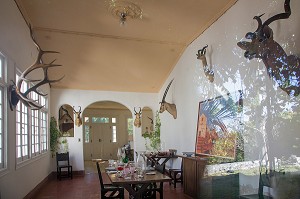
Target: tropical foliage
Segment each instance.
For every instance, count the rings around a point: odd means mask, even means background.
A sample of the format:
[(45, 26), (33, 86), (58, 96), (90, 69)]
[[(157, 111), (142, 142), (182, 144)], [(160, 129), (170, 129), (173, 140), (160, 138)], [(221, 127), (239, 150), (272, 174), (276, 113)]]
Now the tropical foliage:
[[(151, 148), (155, 151), (159, 151), (160, 149), (161, 140), (160, 139), (160, 131), (161, 123), (159, 115), (159, 113), (157, 110), (155, 117), (155, 124), (154, 131), (146, 132), (142, 135), (146, 140), (146, 149), (151, 149)], [(150, 146), (149, 148), (148, 142), (148, 138), (150, 142)]]

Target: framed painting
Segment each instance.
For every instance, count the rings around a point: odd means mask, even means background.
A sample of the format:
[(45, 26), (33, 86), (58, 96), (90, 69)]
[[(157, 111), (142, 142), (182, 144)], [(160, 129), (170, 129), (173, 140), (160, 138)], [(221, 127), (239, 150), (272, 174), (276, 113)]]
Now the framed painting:
[(223, 96), (219, 96), (215, 98), (206, 100), (199, 103), (198, 118), (195, 152), (196, 155), (214, 156), (219, 157), (234, 159), (235, 158), (236, 142), (239, 133), (241, 133), (242, 127), (243, 102), (241, 90), (233, 93), (229, 93)]
[(61, 106), (59, 110), (59, 122), (58, 120), (59, 125), (59, 129), (61, 132), (63, 137), (74, 137), (74, 120), (73, 109), (70, 105), (66, 104), (65, 104)]

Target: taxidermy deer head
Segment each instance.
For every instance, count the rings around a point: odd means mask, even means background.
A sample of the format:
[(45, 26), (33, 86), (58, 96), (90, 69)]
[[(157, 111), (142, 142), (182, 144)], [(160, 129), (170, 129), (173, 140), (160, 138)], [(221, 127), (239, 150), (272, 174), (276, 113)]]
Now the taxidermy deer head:
[(214, 80), (214, 73), (212, 69), (212, 66), (208, 67), (207, 61), (206, 58), (206, 48), (209, 46), (207, 45), (202, 48), (203, 49), (198, 50), (198, 53), (195, 55), (197, 55), (197, 59), (201, 60), (202, 62), (203, 67), (204, 71), (204, 72), (206, 76), (209, 80), (211, 82), (215, 81)]
[(170, 86), (171, 86), (172, 83), (174, 79), (173, 78), (167, 87), (164, 94), (161, 103), (160, 101), (161, 106), (160, 104), (160, 111), (158, 112), (162, 113), (166, 110), (172, 115), (175, 120), (177, 117), (177, 111), (176, 106), (175, 104), (171, 104), (165, 101), (166, 96)]
[(75, 115), (75, 124), (78, 128), (79, 127), (82, 125), (81, 112), (81, 106), (79, 106), (79, 111), (76, 111), (74, 105), (73, 108), (73, 112)]
[[(30, 25), (29, 24), (30, 34), (32, 39), (36, 47), (37, 47), (38, 53), (37, 57), (34, 63), (23, 72), (19, 78), (16, 85), (12, 80), (13, 84), (9, 86), (9, 93), (10, 93), (9, 97), (10, 109), (12, 110), (15, 108), (19, 101), (20, 101), (26, 106), (32, 109), (40, 109), (44, 106), (37, 104), (35, 100), (29, 98), (29, 94), (33, 92), (37, 94), (42, 96), (46, 96), (38, 91), (38, 87), (39, 87), (45, 84), (57, 82), (64, 78), (64, 77), (59, 78), (61, 79), (54, 80), (50, 80), (48, 77), (48, 69), (53, 67), (62, 66), (60, 65), (54, 64), (55, 59), (50, 63), (45, 65), (42, 61), (42, 57), (44, 54), (51, 53), (59, 53), (55, 51), (43, 51), (39, 45), (37, 43), (34, 38), (32, 29)], [(37, 69), (42, 69), (44, 74), (44, 78), (40, 80), (36, 80), (28, 79), (27, 76), (28, 74)], [(24, 81), (31, 82), (38, 82), (23, 92), (21, 90), (22, 84)]]
[(273, 40), (273, 32), (269, 25), (273, 22), (280, 19), (287, 19), (291, 14), (290, 4), (290, 0), (285, 0), (284, 6), (285, 12), (283, 13), (277, 14), (268, 19), (263, 23), (261, 18), (263, 15), (253, 17), (258, 23), (258, 29), (254, 32), (248, 32), (244, 38), (252, 40), (249, 42), (243, 41), (236, 43), (241, 49), (246, 50), (244, 54), (245, 57), (250, 60), (253, 58), (258, 58), (262, 60), (266, 67), (268, 75), (278, 84), (280, 88), (288, 94), (296, 96), (300, 94), (300, 71), (299, 67), (300, 59), (294, 55), (287, 55), (283, 49), (277, 42)]
[(134, 113), (136, 117), (134, 121), (134, 126), (138, 127), (138, 129), (141, 125), (141, 116), (142, 112), (141, 107), (138, 108), (140, 109), (139, 112), (136, 112), (135, 107), (134, 109)]

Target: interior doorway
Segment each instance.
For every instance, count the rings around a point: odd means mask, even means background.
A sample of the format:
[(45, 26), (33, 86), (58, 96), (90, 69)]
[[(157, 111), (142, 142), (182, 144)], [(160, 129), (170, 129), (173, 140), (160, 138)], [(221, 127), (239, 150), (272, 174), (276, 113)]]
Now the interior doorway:
[[(117, 149), (127, 144), (133, 145), (132, 141), (130, 134), (132, 133), (129, 127), (133, 125), (128, 123), (132, 121), (132, 113), (128, 108), (121, 104), (116, 102), (108, 101), (99, 101), (101, 102), (96, 102), (90, 105), (84, 110), (82, 115), (83, 121), (83, 140), (84, 138), (83, 148), (85, 164), (85, 172), (95, 172), (95, 168), (91, 161), (93, 159), (117, 159)], [(94, 171), (89, 171), (91, 169)]]

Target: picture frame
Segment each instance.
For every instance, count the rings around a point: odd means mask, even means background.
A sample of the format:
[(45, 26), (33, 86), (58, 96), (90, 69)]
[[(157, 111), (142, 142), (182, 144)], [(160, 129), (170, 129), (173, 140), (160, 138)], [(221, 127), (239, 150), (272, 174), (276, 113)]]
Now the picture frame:
[(199, 102), (197, 128), (195, 150), (195, 155), (200, 156), (212, 156), (233, 159), (235, 158), (236, 148), (236, 143), (238, 135), (242, 132), (243, 116), (243, 102), (242, 91), (239, 90), (235, 92), (220, 96), (214, 98)]
[(61, 106), (59, 110), (59, 121), (58, 119), (59, 130), (61, 131), (62, 135), (62, 137), (74, 137), (74, 118), (73, 109), (69, 104), (65, 104)]

